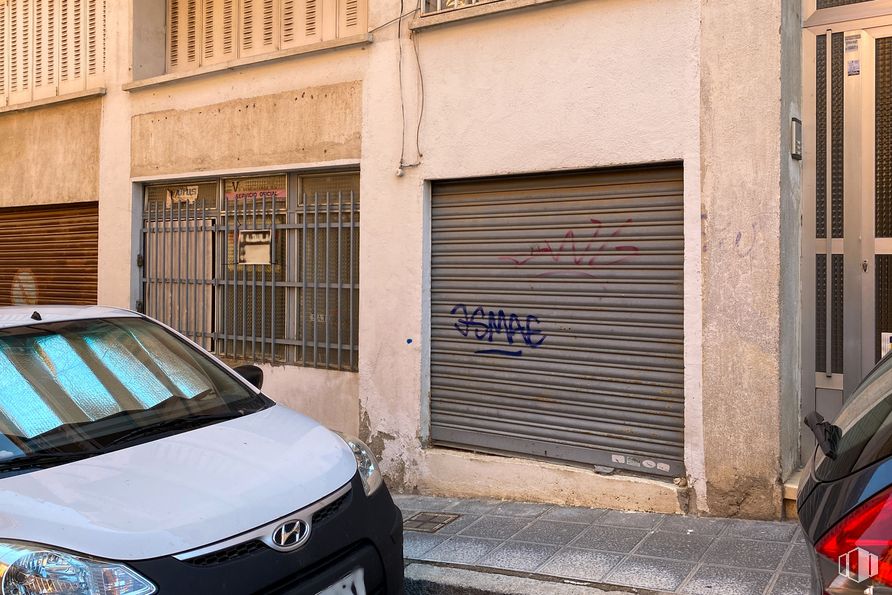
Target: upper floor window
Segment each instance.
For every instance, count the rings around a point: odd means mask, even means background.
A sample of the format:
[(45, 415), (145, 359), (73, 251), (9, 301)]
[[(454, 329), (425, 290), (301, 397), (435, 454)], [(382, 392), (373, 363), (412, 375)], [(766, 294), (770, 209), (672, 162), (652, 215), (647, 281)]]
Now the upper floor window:
[(367, 0), (168, 0), (167, 53), (167, 72), (174, 72), (285, 50), (301, 46), (365, 33), (367, 28)]
[(0, 106), (47, 98), (102, 86), (106, 67), (105, 32), (106, 0), (0, 0)]

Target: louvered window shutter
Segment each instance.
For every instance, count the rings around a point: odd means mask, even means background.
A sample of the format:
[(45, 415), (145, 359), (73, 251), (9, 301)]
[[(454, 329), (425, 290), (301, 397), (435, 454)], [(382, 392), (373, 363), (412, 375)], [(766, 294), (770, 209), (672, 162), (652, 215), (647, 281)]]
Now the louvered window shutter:
[(169, 0), (168, 7), (168, 71), (173, 72), (191, 69), (199, 65), (199, 0)]
[(8, 102), (8, 83), (7, 76), (9, 71), (8, 64), (10, 49), (8, 42), (9, 38), (8, 33), (8, 0), (0, 0), (0, 106), (5, 106)]
[(322, 14), (320, 0), (282, 0), (282, 48), (291, 48), (321, 41), (322, 37), (321, 18)]
[(86, 41), (85, 62), (88, 87), (101, 86), (104, 80), (104, 73), (106, 69), (106, 37), (105, 33), (106, 19), (106, 0), (82, 0), (86, 5), (85, 22), (86, 26), (85, 37)]
[(59, 72), (59, 90), (61, 94), (73, 92), (85, 89), (86, 82), (84, 62), (84, 13), (83, 0), (60, 0), (60, 47), (58, 68)]
[(337, 12), (338, 24), (337, 37), (342, 38), (361, 34), (367, 32), (367, 0), (338, 0), (338, 6)]
[(34, 51), (33, 72), (34, 98), (39, 99), (54, 96), (57, 92), (57, 61), (56, 57), (57, 45), (57, 27), (56, 23), (58, 0), (33, 0), (34, 16)]
[(10, 85), (10, 92), (9, 97), (10, 103), (19, 103), (29, 101), (31, 97), (31, 53), (32, 49), (31, 44), (32, 37), (33, 15), (31, 0), (10, 0)]
[(202, 38), (201, 61), (202, 65), (219, 63), (234, 59), (237, 55), (237, 21), (236, 6), (237, 0), (204, 0), (202, 8)]
[(279, 37), (279, 24), (276, 15), (276, 8), (274, 0), (240, 0), (240, 13), (241, 19), (240, 38), (240, 57), (250, 56), (270, 52), (277, 49)]

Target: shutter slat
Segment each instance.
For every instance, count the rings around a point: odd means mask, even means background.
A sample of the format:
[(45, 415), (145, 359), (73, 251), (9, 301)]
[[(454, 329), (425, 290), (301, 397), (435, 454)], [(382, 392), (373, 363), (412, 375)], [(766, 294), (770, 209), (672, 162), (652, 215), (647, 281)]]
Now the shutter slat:
[(234, 41), (235, 25), (234, 0), (204, 0), (202, 19), (202, 54), (201, 61), (203, 65), (219, 63), (234, 59), (236, 57)]
[(322, 41), (320, 14), (318, 0), (284, 0), (282, 10), (282, 48), (296, 47)]
[(338, 0), (338, 27), (337, 36), (341, 38), (365, 33), (367, 28), (367, 0)]
[(280, 25), (276, 18), (276, 3), (272, 0), (241, 0), (241, 6), (240, 57), (245, 57), (273, 51), (277, 49), (279, 43)]

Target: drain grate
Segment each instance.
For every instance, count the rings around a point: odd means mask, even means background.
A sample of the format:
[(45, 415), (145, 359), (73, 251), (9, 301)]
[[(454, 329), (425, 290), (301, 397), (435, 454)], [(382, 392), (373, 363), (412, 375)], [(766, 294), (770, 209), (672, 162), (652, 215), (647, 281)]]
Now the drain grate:
[(404, 520), (403, 525), (403, 529), (420, 532), (434, 533), (461, 517), (457, 514), (452, 514), (428, 512), (419, 512)]

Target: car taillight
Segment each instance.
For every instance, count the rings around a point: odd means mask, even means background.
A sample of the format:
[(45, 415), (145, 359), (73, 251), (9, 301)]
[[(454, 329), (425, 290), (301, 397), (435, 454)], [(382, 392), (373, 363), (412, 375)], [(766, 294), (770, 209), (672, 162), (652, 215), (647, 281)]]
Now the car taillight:
[(870, 578), (873, 583), (892, 586), (892, 488), (888, 488), (856, 508), (843, 519), (817, 543), (816, 549), (818, 553), (839, 565), (840, 574), (860, 583)]

